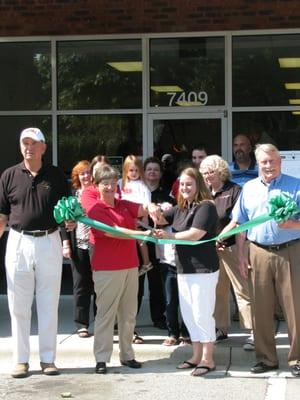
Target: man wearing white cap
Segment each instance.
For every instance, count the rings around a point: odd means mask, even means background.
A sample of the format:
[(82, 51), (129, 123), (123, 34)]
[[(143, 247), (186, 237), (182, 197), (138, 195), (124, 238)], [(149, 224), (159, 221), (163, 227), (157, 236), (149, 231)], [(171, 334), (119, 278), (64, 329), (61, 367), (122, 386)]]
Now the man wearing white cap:
[[(10, 226), (5, 259), (6, 267), (8, 300), (11, 319), (13, 346), (13, 356), (15, 364), (12, 376), (16, 378), (23, 378), (28, 376), (29, 370), (31, 310), (34, 294), (36, 295), (36, 300), (38, 321), (40, 361), (42, 372), (47, 375), (57, 375), (58, 371), (55, 365), (58, 306), (60, 290), (62, 267), (62, 243), (57, 224), (53, 216), (53, 207), (62, 196), (68, 195), (67, 181), (62, 171), (57, 167), (43, 163), (42, 158), (46, 150), (45, 136), (38, 128), (27, 128), (20, 133), (20, 148), (23, 158), (22, 162), (4, 171), (0, 180), (0, 238), (8, 221)], [(63, 246), (68, 247), (68, 240), (63, 240)]]

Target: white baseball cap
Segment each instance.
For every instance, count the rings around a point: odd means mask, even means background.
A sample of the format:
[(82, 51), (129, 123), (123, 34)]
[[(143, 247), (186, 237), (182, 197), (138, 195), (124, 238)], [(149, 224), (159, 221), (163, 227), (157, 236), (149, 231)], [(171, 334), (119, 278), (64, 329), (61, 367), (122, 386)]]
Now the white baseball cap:
[(21, 133), (20, 138), (20, 142), (25, 138), (30, 138), (36, 141), (43, 142), (45, 142), (45, 138), (43, 133), (42, 133), (40, 129), (36, 128), (25, 128)]

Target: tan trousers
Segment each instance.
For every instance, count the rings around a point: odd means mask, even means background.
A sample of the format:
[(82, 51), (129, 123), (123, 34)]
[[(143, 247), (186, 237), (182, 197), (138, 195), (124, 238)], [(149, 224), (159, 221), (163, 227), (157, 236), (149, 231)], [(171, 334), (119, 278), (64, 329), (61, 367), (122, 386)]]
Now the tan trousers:
[(114, 326), (117, 317), (118, 326), (120, 357), (121, 360), (129, 360), (134, 359), (134, 351), (132, 346), (132, 342), (136, 320), (137, 308), (138, 276), (138, 270), (136, 268), (113, 271), (93, 271), (93, 277), (96, 296), (97, 311), (94, 330), (94, 353), (96, 362), (109, 362), (113, 351), (113, 342)]
[(216, 303), (214, 315), (216, 322), (216, 327), (227, 333), (230, 326), (230, 283), (231, 283), (236, 297), (239, 313), (241, 326), (246, 329), (252, 329), (252, 325), (251, 310), (249, 289), (247, 280), (242, 277), (239, 271), (238, 267), (237, 252), (236, 245), (226, 248), (222, 251), (218, 251), (220, 265), (219, 276), (216, 292)]
[(287, 324), (290, 347), (288, 358), (289, 365), (293, 365), (300, 360), (300, 269), (299, 261), (300, 249), (300, 241), (288, 247), (277, 251), (270, 251), (259, 247), (254, 244), (250, 243), (250, 265), (253, 267), (250, 273), (252, 281), (253, 299), (252, 305), (255, 346), (256, 356), (258, 361), (262, 361), (268, 365), (274, 365), (278, 364), (278, 360), (276, 352), (274, 321), (274, 315), (276, 300), (277, 296), (285, 317)]

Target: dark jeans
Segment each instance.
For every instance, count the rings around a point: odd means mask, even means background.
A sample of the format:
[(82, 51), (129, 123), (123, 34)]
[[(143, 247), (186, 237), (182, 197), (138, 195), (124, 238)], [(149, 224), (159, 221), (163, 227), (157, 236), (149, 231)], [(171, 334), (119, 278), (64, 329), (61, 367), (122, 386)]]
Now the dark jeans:
[(162, 264), (161, 262), (160, 267), (161, 278), (163, 282), (166, 306), (166, 319), (168, 330), (169, 336), (177, 338), (181, 336), (185, 338), (189, 338), (189, 334), (186, 327), (183, 322), (180, 325), (179, 318), (179, 299), (178, 292), (177, 275), (176, 268), (168, 264)]
[(147, 274), (149, 289), (149, 293), (150, 313), (153, 324), (154, 324), (166, 321), (165, 312), (165, 301), (163, 291), (163, 287), (160, 274), (159, 267), (153, 263), (154, 267), (149, 271), (145, 274), (139, 277), (138, 302), (138, 311), (139, 311), (144, 293), (144, 287), (145, 277)]
[(77, 328), (88, 328), (90, 321), (90, 311), (91, 297), (93, 294), (94, 300), (94, 315), (96, 315), (96, 305), (95, 300), (94, 287), (90, 262), (89, 251), (84, 249), (76, 248), (73, 252), (71, 263), (73, 282), (74, 308), (74, 320)]

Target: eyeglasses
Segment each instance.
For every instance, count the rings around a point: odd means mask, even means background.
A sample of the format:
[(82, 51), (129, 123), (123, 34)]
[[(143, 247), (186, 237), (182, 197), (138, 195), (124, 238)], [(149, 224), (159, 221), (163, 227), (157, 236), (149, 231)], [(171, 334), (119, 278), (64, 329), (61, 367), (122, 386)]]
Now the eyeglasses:
[(106, 180), (102, 180), (104, 181), (100, 181), (99, 184), (100, 185), (102, 185), (104, 187), (113, 187), (117, 186), (118, 182), (115, 180), (110, 181)]
[(217, 172), (215, 171), (211, 171), (213, 170), (209, 171), (202, 172), (200, 173), (204, 176), (210, 176), (215, 174)]

